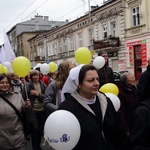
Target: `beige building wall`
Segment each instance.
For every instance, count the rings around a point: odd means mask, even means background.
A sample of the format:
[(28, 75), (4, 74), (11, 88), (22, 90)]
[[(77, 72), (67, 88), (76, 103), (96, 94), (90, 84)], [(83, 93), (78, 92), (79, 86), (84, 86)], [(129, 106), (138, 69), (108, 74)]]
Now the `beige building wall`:
[[(139, 79), (139, 77), (144, 70), (146, 69), (147, 63), (147, 59), (150, 55), (150, 50), (149, 52), (150, 46), (150, 21), (149, 23), (150, 16), (150, 12), (149, 8), (150, 2), (149, 0), (126, 0), (124, 7), (125, 15), (125, 29), (126, 33), (125, 34), (126, 38), (125, 42), (126, 52), (126, 57), (127, 69), (134, 74), (137, 80)], [(135, 7), (139, 9), (138, 16), (139, 20), (139, 24), (137, 24), (133, 23), (133, 8), (135, 11)], [(135, 49), (139, 49), (139, 52), (135, 52), (138, 51)]]

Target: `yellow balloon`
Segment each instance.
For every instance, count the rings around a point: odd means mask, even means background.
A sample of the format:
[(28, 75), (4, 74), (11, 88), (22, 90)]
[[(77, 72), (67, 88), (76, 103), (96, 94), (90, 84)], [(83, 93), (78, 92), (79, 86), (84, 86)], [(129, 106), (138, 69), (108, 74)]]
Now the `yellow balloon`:
[(52, 73), (56, 71), (57, 70), (57, 66), (54, 62), (50, 62), (49, 64), (50, 68), (50, 72), (52, 72)]
[(4, 73), (7, 74), (8, 74), (8, 69), (5, 65), (4, 67)]
[(15, 58), (12, 64), (12, 67), (15, 74), (21, 77), (24, 77), (29, 74), (31, 67), (30, 62), (26, 57), (20, 56), (16, 58)]
[(99, 90), (101, 92), (106, 93), (104, 94), (108, 93), (111, 93), (117, 95), (118, 95), (119, 91), (118, 87), (114, 84), (112, 83), (107, 83), (103, 85)]
[(4, 67), (1, 63), (0, 66), (0, 73), (4, 73)]
[(90, 50), (88, 48), (82, 47), (78, 49), (77, 49), (75, 53), (75, 58), (77, 63), (80, 64), (90, 64), (92, 55), (91, 54)]

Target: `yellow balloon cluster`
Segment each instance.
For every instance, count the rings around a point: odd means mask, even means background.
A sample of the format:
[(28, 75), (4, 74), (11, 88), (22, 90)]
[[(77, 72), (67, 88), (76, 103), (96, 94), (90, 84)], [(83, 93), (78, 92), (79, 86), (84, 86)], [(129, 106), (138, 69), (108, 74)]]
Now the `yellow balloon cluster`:
[(50, 62), (49, 64), (50, 68), (50, 72), (53, 72), (51, 73), (56, 72), (57, 68), (57, 66), (54, 62)]
[(92, 55), (91, 54), (90, 50), (89, 49), (84, 47), (80, 47), (80, 48), (76, 50), (75, 55), (76, 62), (79, 64), (90, 64)]
[(20, 56), (16, 58), (15, 58), (12, 64), (12, 67), (15, 74), (21, 77), (24, 77), (29, 74), (31, 67), (30, 62), (26, 57)]
[(103, 85), (99, 90), (101, 92), (102, 92), (106, 94), (107, 93), (111, 93), (116, 95), (117, 96), (119, 92), (119, 90), (117, 86), (115, 84), (111, 83), (107, 83)]

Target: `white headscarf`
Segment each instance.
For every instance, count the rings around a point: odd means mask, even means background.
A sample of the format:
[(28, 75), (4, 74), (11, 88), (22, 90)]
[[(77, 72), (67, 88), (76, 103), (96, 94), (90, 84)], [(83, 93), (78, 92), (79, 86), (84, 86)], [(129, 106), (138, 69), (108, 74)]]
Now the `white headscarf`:
[(82, 64), (78, 66), (71, 69), (68, 77), (62, 89), (61, 96), (61, 101), (62, 103), (65, 99), (65, 98), (64, 94), (67, 93), (72, 93), (77, 90), (79, 83), (79, 74), (80, 70), (84, 64)]

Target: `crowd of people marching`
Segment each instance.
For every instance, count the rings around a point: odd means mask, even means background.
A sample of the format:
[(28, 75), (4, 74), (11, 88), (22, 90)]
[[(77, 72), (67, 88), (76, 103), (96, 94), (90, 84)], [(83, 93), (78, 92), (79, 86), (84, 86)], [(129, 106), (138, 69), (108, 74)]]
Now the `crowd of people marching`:
[[(23, 125), (16, 112), (9, 103), (9, 102), (16, 107), (20, 114), (24, 112), (27, 113), (33, 125), (33, 129), (31, 134), (32, 150), (41, 150), (41, 142), (44, 132), (44, 125), (47, 118), (50, 114), (57, 110), (66, 110), (74, 114), (80, 123), (81, 133), (79, 140), (73, 150), (150, 150), (150, 71), (150, 58), (148, 61), (147, 71), (143, 72), (138, 82), (136, 82), (133, 74), (128, 72), (123, 74), (120, 79), (120, 83), (118, 86), (119, 92), (118, 96), (121, 103), (120, 109), (116, 112), (112, 102), (105, 94), (99, 91), (99, 88), (106, 83), (113, 83), (113, 71), (108, 65), (108, 58), (107, 53), (102, 51), (97, 54), (105, 58), (105, 64), (101, 69), (97, 69), (91, 64), (74, 66), (76, 65), (69, 61), (63, 61), (58, 67), (57, 72), (45, 75), (40, 72), (40, 68), (36, 68), (29, 73), (26, 77), (19, 77), (13, 73), (6, 74), (1, 72), (0, 77), (0, 150), (26, 150), (26, 146), (27, 140), (24, 134)], [(7, 103), (5, 99), (9, 101)]]

